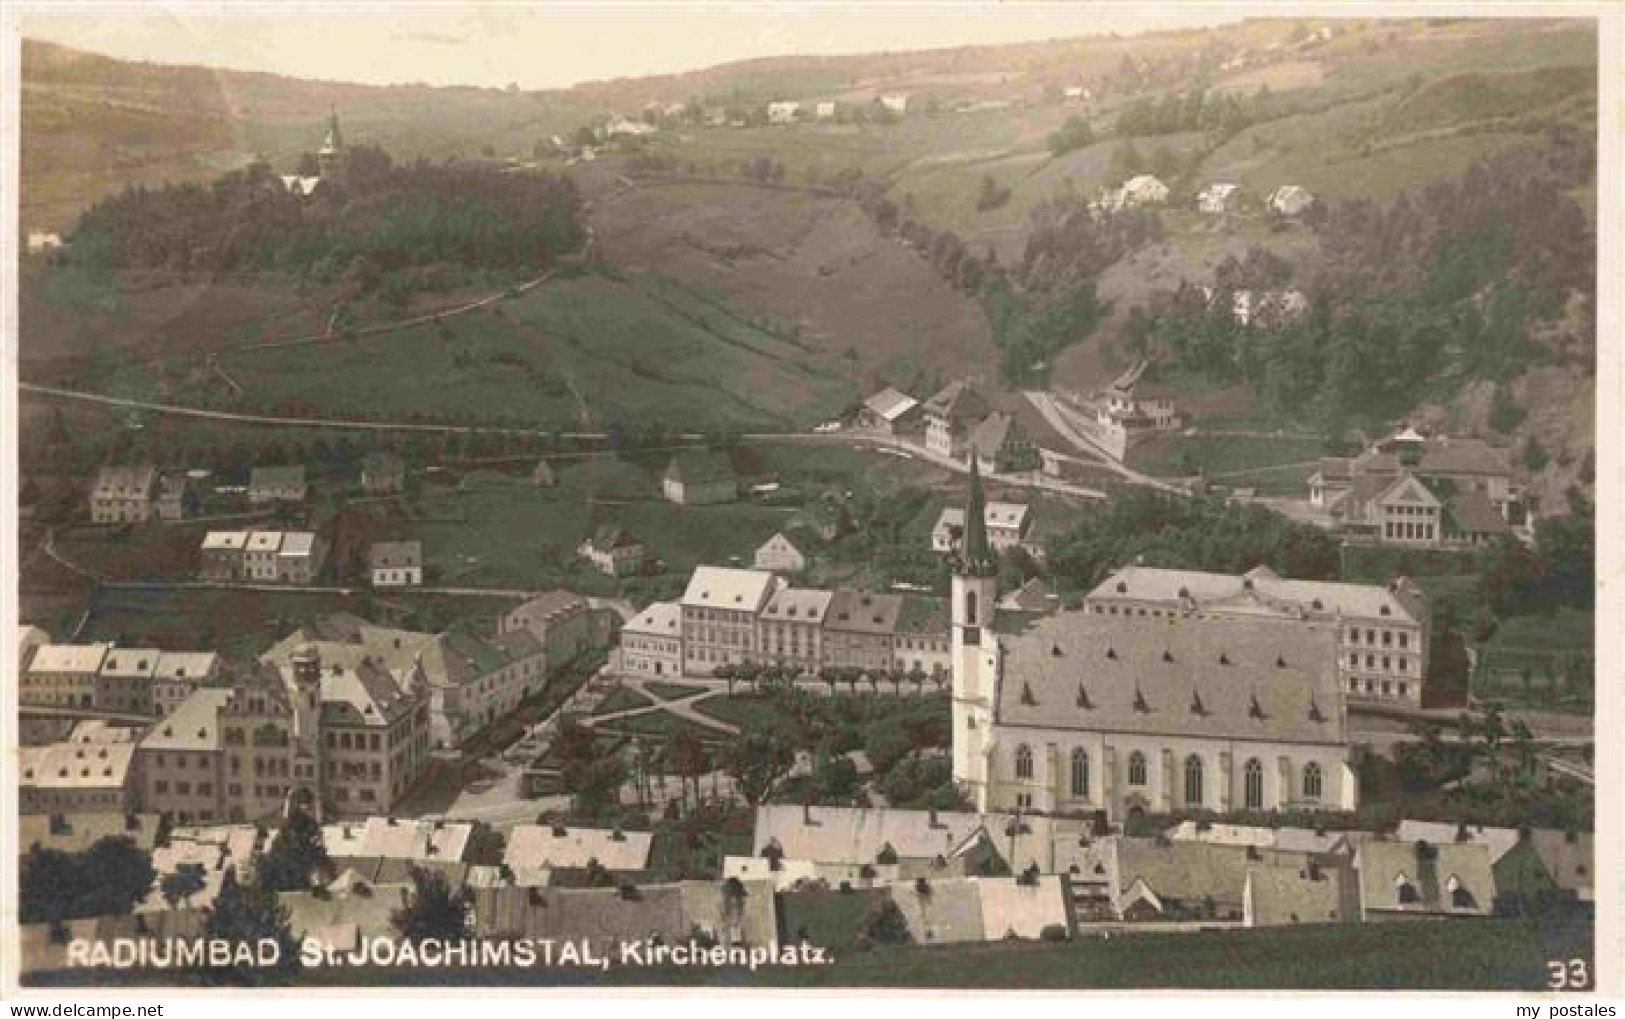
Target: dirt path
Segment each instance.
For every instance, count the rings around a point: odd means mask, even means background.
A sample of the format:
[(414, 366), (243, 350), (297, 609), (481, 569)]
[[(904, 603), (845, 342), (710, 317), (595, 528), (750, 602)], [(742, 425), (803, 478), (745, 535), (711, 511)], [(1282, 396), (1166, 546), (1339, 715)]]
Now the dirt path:
[(1072, 413), (1064, 407), (1049, 393), (1040, 391), (1025, 391), (1024, 395), (1052, 427), (1079, 449), (1099, 457), (1105, 467), (1134, 483), (1148, 486), (1172, 494), (1189, 495), (1185, 489), (1129, 468), (1089, 438), (1086, 432), (1074, 424)]

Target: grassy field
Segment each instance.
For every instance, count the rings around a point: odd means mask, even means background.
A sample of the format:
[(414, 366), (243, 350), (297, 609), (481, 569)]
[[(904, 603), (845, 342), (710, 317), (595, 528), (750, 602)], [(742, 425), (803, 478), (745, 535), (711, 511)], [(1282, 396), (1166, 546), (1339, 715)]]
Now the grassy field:
[(647, 683), (648, 690), (661, 698), (669, 700), (684, 698), (708, 689), (707, 687), (688, 684), (655, 682)]
[(648, 697), (628, 687), (622, 686), (617, 688), (593, 709), (593, 716), (602, 716), (622, 711), (646, 707), (653, 703)]
[(1211, 481), (1239, 487), (1254, 487), (1264, 494), (1304, 494), (1307, 479), (1317, 467), (1323, 444), (1318, 439), (1286, 436), (1179, 435), (1153, 441), (1137, 449), (1131, 457), (1133, 465), (1150, 474), (1166, 476), (1187, 476), (1200, 471)]

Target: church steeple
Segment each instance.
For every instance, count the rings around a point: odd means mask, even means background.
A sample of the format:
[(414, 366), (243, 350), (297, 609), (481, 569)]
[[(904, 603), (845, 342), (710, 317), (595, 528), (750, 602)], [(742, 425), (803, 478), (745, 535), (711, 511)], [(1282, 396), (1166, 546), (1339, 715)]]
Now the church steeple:
[(982, 577), (997, 576), (998, 564), (987, 537), (985, 518), (985, 501), (979, 474), (978, 457), (973, 449), (970, 456), (970, 470), (969, 491), (965, 511), (964, 530), (955, 571), (963, 575)]
[(335, 109), (330, 109), (330, 116), (328, 130), (323, 143), (317, 154), (317, 158), (321, 176), (325, 178), (331, 178), (338, 172), (343, 151), (343, 141)]

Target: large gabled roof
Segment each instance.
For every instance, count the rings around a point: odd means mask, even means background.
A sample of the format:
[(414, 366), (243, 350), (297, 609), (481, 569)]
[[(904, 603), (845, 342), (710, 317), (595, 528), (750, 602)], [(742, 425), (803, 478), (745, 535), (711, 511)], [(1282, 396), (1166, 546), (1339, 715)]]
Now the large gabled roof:
[(1016, 633), (1000, 637), (1004, 652), (996, 703), (998, 725), (1220, 739), (1335, 745), (1347, 743), (1346, 719), (1336, 675), (1336, 629), (1329, 625), (1227, 616), (1161, 618), (1113, 616), (1071, 611), (1034, 619)]
[(961, 424), (973, 424), (980, 421), (993, 410), (992, 404), (969, 382), (957, 381), (949, 384), (926, 401), (923, 407), (926, 414)]
[(683, 606), (757, 612), (772, 593), (776, 584), (774, 574), (765, 571), (701, 565), (695, 568), (681, 601)]

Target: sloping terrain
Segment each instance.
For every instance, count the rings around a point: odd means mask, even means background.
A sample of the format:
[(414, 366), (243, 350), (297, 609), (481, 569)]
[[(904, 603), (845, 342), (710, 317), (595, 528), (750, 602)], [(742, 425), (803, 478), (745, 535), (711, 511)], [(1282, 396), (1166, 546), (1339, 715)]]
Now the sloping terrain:
[(985, 317), (977, 302), (950, 287), (919, 257), (899, 242), (883, 239), (868, 217), (851, 201), (795, 190), (728, 184), (641, 185), (597, 201), (593, 222), (603, 257), (626, 270), (657, 273), (752, 320), (765, 320), (805, 349), (808, 357), (838, 358), (857, 384), (882, 378), (908, 384), (921, 374), (947, 378), (990, 365), (995, 357)]

